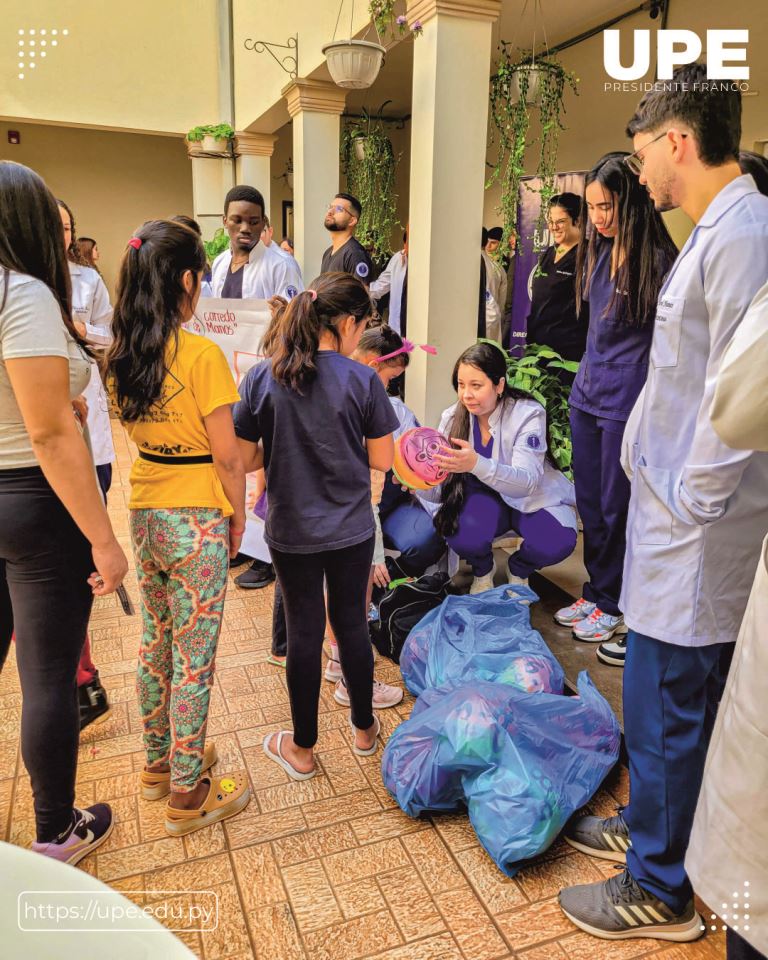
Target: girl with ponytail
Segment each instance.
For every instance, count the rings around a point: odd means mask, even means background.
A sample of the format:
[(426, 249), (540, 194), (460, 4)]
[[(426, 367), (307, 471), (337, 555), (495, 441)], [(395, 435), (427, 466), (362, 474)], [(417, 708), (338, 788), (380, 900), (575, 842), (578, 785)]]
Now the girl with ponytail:
[(147, 762), (140, 777), (142, 798), (152, 800), (171, 794), (165, 810), (165, 827), (170, 836), (179, 836), (239, 813), (251, 799), (245, 771), (203, 776), (217, 759), (213, 743), (206, 743), (206, 728), (230, 557), (236, 555), (245, 527), (244, 473), (234, 432), (231, 407), (239, 398), (227, 361), (218, 345), (181, 328), (193, 316), (207, 259), (199, 234), (181, 223), (158, 219), (145, 223), (130, 240), (120, 268), (113, 320), (114, 339), (107, 358), (107, 382), (121, 420), (139, 451), (131, 471), (130, 526), (142, 603), (144, 629), (139, 656), (137, 684)]
[(474, 576), (470, 594), (480, 593), (494, 586), (494, 571), (493, 540), (509, 534), (524, 539), (518, 551), (508, 559), (508, 582), (525, 584), (534, 570), (561, 562), (572, 553), (576, 543), (576, 519), (572, 484), (552, 464), (547, 455), (546, 413), (538, 402), (509, 388), (506, 378), (506, 356), (499, 346), (482, 341), (462, 352), (454, 368), (453, 383), (459, 401), (444, 412), (438, 429), (453, 442), (436, 460), (451, 474), (431, 495), (442, 500), (435, 516), (436, 528), (453, 552), (470, 563)]
[(340, 660), (350, 701), (355, 753), (371, 756), (376, 750), (379, 725), (372, 712), (373, 660), (367, 625), (366, 596), (373, 555), (375, 526), (371, 503), (371, 470), (389, 471), (394, 453), (392, 434), (399, 422), (376, 371), (351, 359), (374, 310), (366, 286), (353, 275), (328, 272), (286, 304), (280, 304), (263, 348), (269, 360), (250, 369), (240, 386), (241, 401), (235, 409), (235, 427), (247, 472), (264, 467), (269, 495), (265, 533), (282, 592), (288, 636), (286, 669), (294, 729), (267, 736), (262, 746), (267, 756), (296, 780), (306, 780), (317, 774), (313, 750), (317, 737), (323, 635), (326, 621), (324, 582), (327, 587), (328, 616), (338, 643)]

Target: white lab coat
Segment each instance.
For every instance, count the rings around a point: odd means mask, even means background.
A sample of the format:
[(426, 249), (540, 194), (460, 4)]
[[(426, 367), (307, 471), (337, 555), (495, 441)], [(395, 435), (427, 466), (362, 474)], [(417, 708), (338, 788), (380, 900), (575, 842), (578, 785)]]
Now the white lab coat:
[(406, 251), (400, 251), (393, 256), (378, 278), (369, 285), (369, 292), (374, 301), (382, 298), (388, 293), (390, 294), (388, 323), (398, 334), (402, 334), (401, 321), (402, 302), (404, 283), (406, 277), (408, 261)]
[[(711, 741), (685, 865), (697, 893), (714, 908), (731, 901), (735, 890), (744, 904), (743, 894), (749, 889), (749, 931), (741, 923), (739, 933), (761, 953), (768, 953), (768, 795), (765, 788), (768, 765), (768, 713), (765, 708), (768, 671), (768, 644), (764, 641), (768, 613), (768, 537), (760, 550), (758, 567)], [(716, 431), (728, 445), (737, 448), (748, 447), (768, 451), (768, 283), (759, 292), (728, 348), (717, 382), (711, 418)]]
[(506, 299), (507, 278), (504, 270), (490, 255), (482, 250), (482, 255), (486, 270), (486, 290), (485, 294), (486, 306), (486, 338), (501, 342), (501, 334), (503, 311)]
[[(555, 517), (562, 526), (577, 530), (574, 485), (546, 459), (546, 415), (543, 407), (535, 400), (506, 398), (489, 416), (489, 430), (492, 440), (491, 457), (479, 456), (472, 474), (498, 493), (507, 505), (523, 513), (533, 513), (543, 508)], [(417, 494), (427, 510), (433, 517), (440, 507), (442, 486)], [(449, 436), (456, 408), (455, 404), (443, 412), (438, 430), (445, 436)], [(451, 551), (449, 558), (449, 571), (454, 573), (458, 566), (458, 557)], [(474, 416), (470, 415), (470, 439), (474, 431)]]
[(680, 253), (660, 293), (650, 357), (648, 378), (625, 430), (623, 465), (632, 482), (621, 604), (627, 624), (637, 632), (683, 647), (735, 641), (743, 617), (756, 560), (768, 525), (768, 454), (732, 450), (715, 434), (709, 415), (723, 354), (755, 294), (768, 275), (768, 198), (759, 195), (751, 177), (741, 176), (721, 190), (708, 207)]
[[(87, 343), (98, 350), (107, 347), (112, 342), (111, 321), (113, 311), (106, 287), (100, 275), (95, 269), (69, 262), (72, 287), (73, 319), (85, 324)], [(90, 380), (84, 393), (88, 406), (87, 424), (94, 463), (99, 466), (111, 463), (115, 460), (115, 455), (110, 422), (108, 401), (97, 364), (92, 361)]]
[[(277, 295), (289, 300), (304, 289), (301, 273), (296, 261), (273, 243), (266, 247), (259, 241), (250, 252), (249, 261), (244, 266), (242, 294), (244, 299), (267, 299)], [(214, 297), (220, 297), (232, 260), (231, 249), (227, 249), (216, 258), (212, 267), (211, 287)]]

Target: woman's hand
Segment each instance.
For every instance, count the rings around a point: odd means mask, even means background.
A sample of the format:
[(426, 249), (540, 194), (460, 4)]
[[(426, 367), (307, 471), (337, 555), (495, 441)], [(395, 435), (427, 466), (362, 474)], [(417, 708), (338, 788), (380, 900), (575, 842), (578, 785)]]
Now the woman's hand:
[(72, 399), (72, 406), (76, 417), (82, 428), (85, 427), (87, 421), (88, 411), (88, 404), (85, 396), (81, 395)]
[(373, 564), (373, 584), (382, 588), (386, 588), (390, 582), (390, 577), (388, 569), (385, 563)]
[(124, 553), (118, 542), (114, 540), (104, 547), (92, 546), (92, 554), (96, 570), (88, 577), (88, 582), (95, 596), (104, 596), (113, 592), (122, 582), (128, 570), (128, 562)]
[(231, 560), (238, 554), (244, 533), (244, 520), (243, 523), (243, 528), (237, 529), (230, 521), (229, 530), (229, 554)]
[(449, 473), (468, 473), (472, 471), (477, 463), (478, 456), (468, 441), (454, 438), (451, 442), (455, 448), (441, 447), (441, 452), (433, 457), (434, 461)]

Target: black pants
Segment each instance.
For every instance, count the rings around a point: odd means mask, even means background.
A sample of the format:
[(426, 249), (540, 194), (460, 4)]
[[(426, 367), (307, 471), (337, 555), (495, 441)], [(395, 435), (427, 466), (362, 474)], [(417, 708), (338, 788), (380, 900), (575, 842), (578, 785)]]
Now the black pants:
[(322, 647), (326, 617), (324, 583), (327, 588), (328, 615), (339, 646), (340, 662), (350, 696), (353, 724), (360, 729), (369, 729), (373, 723), (372, 705), (373, 658), (367, 624), (366, 595), (374, 545), (372, 537), (365, 542), (346, 548), (311, 554), (287, 553), (271, 548), (272, 558), (281, 587), (287, 625), (287, 678), (294, 728), (293, 739), (299, 747), (312, 748), (317, 740), (317, 716), (321, 683)]
[(726, 936), (727, 960), (766, 960), (766, 957), (730, 928), (728, 928)]
[(21, 728), (22, 757), (32, 780), (38, 842), (50, 842), (70, 824), (74, 801), (79, 729), (76, 671), (84, 640), (93, 599), (86, 579), (93, 569), (90, 546), (38, 468), (0, 471), (0, 560), (4, 563), (7, 592), (0, 587), (4, 623), (12, 616), (16, 634), (16, 654), (23, 698)]

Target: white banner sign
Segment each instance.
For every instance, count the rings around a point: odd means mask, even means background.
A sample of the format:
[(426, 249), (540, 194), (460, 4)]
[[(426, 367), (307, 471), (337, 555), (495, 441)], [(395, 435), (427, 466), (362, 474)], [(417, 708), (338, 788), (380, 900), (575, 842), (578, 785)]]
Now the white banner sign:
[[(259, 352), (261, 342), (271, 319), (271, 312), (266, 300), (245, 299), (200, 298), (195, 315), (185, 326), (190, 331), (212, 340), (220, 346), (229, 364), (238, 387), (245, 374), (262, 356)], [(271, 557), (264, 541), (264, 523), (253, 511), (259, 492), (255, 474), (249, 474), (246, 479), (246, 531), (242, 540), (241, 552), (249, 556), (269, 562)]]

